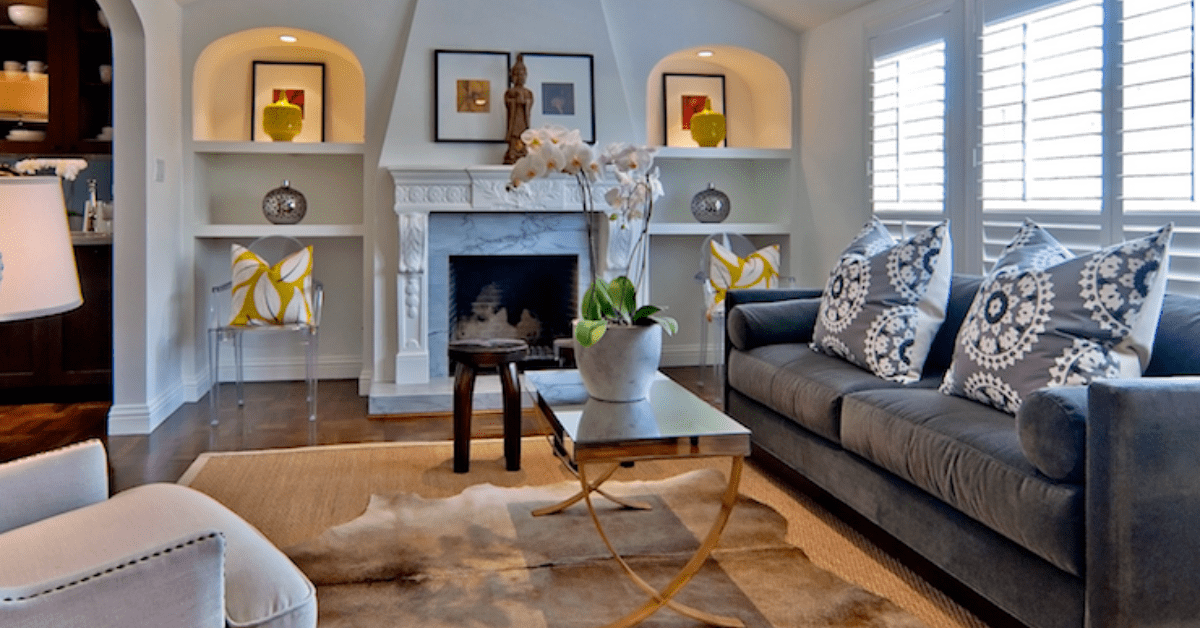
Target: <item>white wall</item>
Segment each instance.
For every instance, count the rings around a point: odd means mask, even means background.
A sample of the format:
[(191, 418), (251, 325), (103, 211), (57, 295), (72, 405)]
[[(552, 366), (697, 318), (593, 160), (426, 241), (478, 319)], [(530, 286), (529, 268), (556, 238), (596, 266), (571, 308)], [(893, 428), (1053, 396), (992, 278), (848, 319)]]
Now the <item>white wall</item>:
[(815, 28), (805, 34), (801, 51), (800, 161), (802, 193), (812, 214), (797, 213), (792, 243), (800, 261), (795, 267), (800, 285), (822, 287), (838, 255), (871, 214), (868, 194), (866, 88), (868, 71), (866, 34), (868, 25), (928, 2), (924, 0), (879, 0)]
[[(794, 104), (801, 90), (801, 39), (798, 34), (731, 0), (485, 0), (351, 0), (334, 3), (323, 0), (196, 0), (179, 5), (172, 0), (100, 0), (111, 17), (126, 7), (131, 22), (144, 24), (146, 46), (141, 55), (119, 51), (137, 42), (117, 42), (116, 82), (134, 88), (138, 94), (118, 96), (116, 108), (127, 135), (115, 143), (116, 192), (129, 199), (125, 225), (116, 219), (116, 403), (112, 415), (125, 425), (151, 429), (180, 404), (185, 356), (204, 348), (185, 346), (194, 311), (193, 263), (179, 239), (194, 200), (182, 197), (191, 164), (182, 140), (190, 133), (191, 70), (204, 47), (225, 35), (254, 27), (289, 26), (317, 32), (346, 44), (362, 63), (366, 87), (365, 163), (499, 163), (503, 148), (498, 145), (447, 146), (432, 142), (430, 103), (431, 50), (435, 47), (589, 53), (595, 55), (598, 140), (646, 142), (646, 81), (653, 66), (668, 53), (694, 45), (731, 45), (753, 50), (777, 61), (791, 79)], [(364, 288), (366, 379), (388, 380), (394, 347), (396, 240), (390, 177), (384, 169), (367, 168), (363, 191), (367, 225), (365, 274), (374, 279)], [(666, 250), (652, 262), (659, 270), (677, 265), (685, 281), (694, 272), (695, 258)], [(808, 196), (797, 194), (797, 223), (819, 222), (807, 215)], [(157, 160), (162, 160), (164, 181), (153, 181)], [(137, 115), (144, 119), (143, 136), (136, 130)], [(122, 80), (135, 74), (145, 81)], [(793, 164), (793, 179), (801, 166)]]

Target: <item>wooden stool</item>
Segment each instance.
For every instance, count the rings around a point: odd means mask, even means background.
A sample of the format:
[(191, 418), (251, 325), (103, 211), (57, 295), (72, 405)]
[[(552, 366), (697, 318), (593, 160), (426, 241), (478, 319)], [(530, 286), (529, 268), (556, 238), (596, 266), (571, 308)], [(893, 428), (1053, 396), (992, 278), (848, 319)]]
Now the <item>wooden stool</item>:
[(504, 450), (507, 471), (520, 470), (521, 430), (521, 404), (516, 362), (526, 355), (528, 347), (524, 341), (513, 339), (469, 339), (449, 343), (449, 358), (457, 362), (454, 386), (453, 417), (454, 458), (453, 469), (455, 473), (465, 473), (469, 470), (471, 422), (474, 384), (478, 369), (495, 367), (499, 372), (503, 395), (503, 416)]

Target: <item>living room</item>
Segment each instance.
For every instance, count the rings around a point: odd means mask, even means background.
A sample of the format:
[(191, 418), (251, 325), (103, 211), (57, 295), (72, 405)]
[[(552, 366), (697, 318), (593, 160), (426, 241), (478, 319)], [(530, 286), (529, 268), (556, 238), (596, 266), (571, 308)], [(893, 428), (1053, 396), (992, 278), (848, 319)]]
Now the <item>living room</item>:
[[(1018, 203), (987, 208), (973, 160), (976, 106), (977, 42), (986, 26), (1058, 2), (965, 0), (784, 3), (780, 8), (730, 0), (655, 2), (413, 0), (405, 3), (239, 2), (232, 0), (130, 1), (100, 0), (112, 27), (114, 50), (113, 198), (121, 199), (113, 240), (114, 384), (108, 434), (152, 436), (168, 417), (201, 405), (211, 385), (205, 329), (206, 297), (229, 240), (245, 237), (211, 218), (210, 194), (245, 169), (247, 194), (265, 194), (281, 167), (313, 174), (322, 167), (284, 153), (260, 157), (222, 144), (247, 143), (221, 130), (225, 124), (240, 134), (250, 126), (251, 54), (238, 72), (211, 60), (237, 57), (221, 47), (247, 36), (285, 28), (323, 42), (294, 56), (306, 60), (337, 50), (334, 66), (354, 72), (359, 87), (329, 92), (330, 112), (352, 112), (329, 125), (333, 153), (336, 186), (297, 187), (321, 201), (308, 222), (328, 254), (334, 322), (317, 364), (321, 380), (346, 380), (360, 398), (389, 397), (396, 388), (441, 378), (420, 328), (412, 346), (406, 330), (402, 187), (396, 176), (437, 168), (459, 172), (500, 165), (504, 147), (499, 143), (437, 141), (433, 50), (591, 54), (594, 83), (596, 146), (619, 141), (663, 145), (662, 74), (670, 72), (724, 75), (730, 92), (728, 156), (693, 158), (670, 146), (663, 161), (665, 197), (656, 216), (660, 231), (651, 240), (649, 292), (680, 319), (681, 332), (664, 340), (663, 367), (695, 366), (700, 355), (700, 290), (692, 279), (702, 238), (686, 209), (688, 200), (714, 178), (734, 199), (729, 229), (748, 228), (756, 242), (782, 244), (785, 274), (801, 286), (822, 287), (844, 248), (876, 211), (897, 234), (907, 235), (944, 217), (951, 218), (955, 271), (981, 275), (1033, 208)], [(882, 206), (872, 171), (872, 63), (927, 37), (933, 31), (946, 36), (945, 190), (932, 211), (927, 197), (909, 206)], [(1105, 145), (1094, 162), (1102, 164), (1101, 191), (1088, 199), (1103, 208), (1055, 206), (1042, 221), (1073, 250), (1085, 251), (1140, 235), (1167, 221), (1151, 211), (1129, 219), (1112, 215), (1118, 154), (1110, 145), (1121, 131), (1107, 121), (1086, 132)], [(279, 365), (251, 351), (252, 380), (303, 380), (303, 362), (298, 353)], [(1173, 253), (1193, 245), (1196, 213), (1170, 213), (1178, 226)], [(1195, 291), (1186, 254), (1172, 264), (1171, 291)], [(288, 45), (271, 42), (252, 49), (272, 60), (287, 60)], [(208, 119), (217, 103), (237, 112), (222, 120)], [(786, 78), (767, 91), (755, 91), (763, 76)], [(769, 126), (752, 121), (769, 118), (759, 107), (780, 118)], [(701, 50), (716, 50), (715, 58), (694, 58)], [(1101, 111), (1117, 110), (1112, 101), (1102, 101)]]

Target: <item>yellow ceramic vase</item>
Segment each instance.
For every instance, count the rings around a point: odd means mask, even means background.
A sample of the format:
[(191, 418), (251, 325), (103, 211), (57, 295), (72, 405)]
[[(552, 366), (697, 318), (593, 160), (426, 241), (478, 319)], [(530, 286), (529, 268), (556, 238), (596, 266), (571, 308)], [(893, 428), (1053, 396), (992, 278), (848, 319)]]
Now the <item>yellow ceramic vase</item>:
[(706, 98), (704, 110), (692, 116), (690, 124), (692, 138), (702, 147), (716, 147), (726, 136), (726, 124), (724, 115), (712, 110), (711, 98)]
[(278, 101), (263, 108), (263, 127), (266, 133), (275, 141), (290, 141), (302, 131), (302, 114), (300, 106), (288, 102), (286, 94), (282, 94)]

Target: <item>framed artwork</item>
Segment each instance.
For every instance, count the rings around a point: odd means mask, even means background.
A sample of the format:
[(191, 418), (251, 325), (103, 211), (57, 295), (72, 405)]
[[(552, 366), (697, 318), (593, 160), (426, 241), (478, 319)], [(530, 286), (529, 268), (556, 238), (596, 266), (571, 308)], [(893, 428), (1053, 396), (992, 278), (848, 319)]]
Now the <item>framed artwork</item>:
[(262, 109), (268, 104), (276, 102), (282, 94), (286, 94), (290, 103), (300, 106), (302, 113), (302, 131), (291, 141), (298, 142), (323, 142), (325, 138), (324, 109), (325, 87), (325, 64), (318, 62), (296, 62), (252, 61), (251, 141), (271, 142), (262, 125)]
[(529, 126), (536, 129), (546, 125), (556, 125), (571, 129), (578, 129), (584, 142), (595, 143), (594, 59), (592, 54), (565, 54), (530, 52), (522, 52), (521, 56), (527, 69), (527, 86), (534, 95), (534, 104)]
[(435, 142), (506, 142), (507, 120), (504, 98), (508, 85), (510, 66), (510, 56), (508, 52), (469, 50), (434, 50), (434, 112)]
[[(691, 138), (690, 123), (691, 116), (703, 110), (706, 98), (711, 98), (713, 111), (723, 113), (728, 121), (728, 112), (725, 105), (725, 76), (704, 74), (673, 74), (663, 73), (663, 99), (664, 145), (698, 147), (697, 143)], [(728, 137), (718, 145), (726, 147)]]

